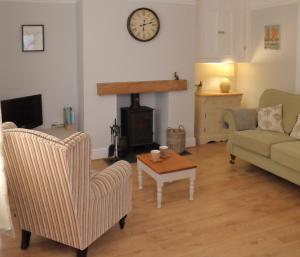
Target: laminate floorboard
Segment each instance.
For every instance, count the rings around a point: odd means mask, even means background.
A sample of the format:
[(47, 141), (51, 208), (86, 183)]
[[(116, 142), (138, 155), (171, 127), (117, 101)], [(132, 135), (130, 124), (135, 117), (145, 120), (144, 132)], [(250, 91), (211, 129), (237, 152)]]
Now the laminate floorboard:
[[(144, 190), (138, 190), (136, 165), (133, 163), (133, 210), (128, 216), (126, 226), (122, 232), (116, 225), (89, 247), (88, 257), (296, 257), (300, 256), (300, 187), (284, 180), (243, 161), (238, 159), (234, 167), (229, 164), (229, 160), (224, 143), (215, 143), (189, 149), (192, 155), (185, 156), (198, 164), (194, 201), (188, 201), (188, 180), (184, 180), (166, 184), (163, 189), (162, 209), (156, 209), (156, 188), (154, 180), (144, 174)], [(1, 235), (0, 257), (29, 257), (33, 256), (44, 257), (75, 257), (76, 253), (74, 249), (46, 239), (33, 235), (29, 249), (25, 251), (20, 251), (20, 233), (17, 226), (17, 222), (14, 217), (17, 238), (13, 239)], [(92, 162), (93, 169), (100, 171), (107, 166), (102, 159)]]

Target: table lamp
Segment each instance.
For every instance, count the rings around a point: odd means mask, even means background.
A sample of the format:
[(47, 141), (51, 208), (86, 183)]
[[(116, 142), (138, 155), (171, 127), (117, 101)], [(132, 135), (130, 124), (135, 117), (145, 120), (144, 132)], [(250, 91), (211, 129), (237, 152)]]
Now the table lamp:
[(220, 64), (217, 70), (217, 76), (221, 77), (220, 88), (221, 92), (224, 93), (229, 93), (231, 88), (230, 80), (229, 79), (230, 77), (234, 77), (235, 74), (234, 63), (224, 63)]

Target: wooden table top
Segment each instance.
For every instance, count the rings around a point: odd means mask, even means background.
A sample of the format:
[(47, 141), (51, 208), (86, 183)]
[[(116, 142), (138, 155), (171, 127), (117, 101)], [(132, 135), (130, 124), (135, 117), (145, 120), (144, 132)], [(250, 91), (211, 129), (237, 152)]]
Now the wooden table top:
[(151, 161), (151, 154), (149, 153), (138, 155), (137, 154), (137, 159), (142, 162), (149, 167), (154, 171), (159, 174), (163, 174), (170, 173), (183, 170), (196, 168), (198, 166), (188, 159), (184, 157), (179, 155), (172, 151), (170, 151), (168, 157), (166, 158), (162, 158), (160, 162), (155, 162)]

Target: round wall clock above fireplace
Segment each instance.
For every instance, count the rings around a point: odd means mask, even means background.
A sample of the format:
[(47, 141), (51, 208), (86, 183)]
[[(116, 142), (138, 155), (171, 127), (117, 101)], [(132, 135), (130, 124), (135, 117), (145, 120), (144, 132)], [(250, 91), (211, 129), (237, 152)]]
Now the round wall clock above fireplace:
[(155, 38), (158, 34), (160, 29), (160, 22), (159, 18), (156, 13), (152, 10), (148, 8), (139, 8), (135, 10), (129, 15), (127, 22), (127, 28), (131, 36), (135, 39), (142, 42), (146, 42), (151, 40)]

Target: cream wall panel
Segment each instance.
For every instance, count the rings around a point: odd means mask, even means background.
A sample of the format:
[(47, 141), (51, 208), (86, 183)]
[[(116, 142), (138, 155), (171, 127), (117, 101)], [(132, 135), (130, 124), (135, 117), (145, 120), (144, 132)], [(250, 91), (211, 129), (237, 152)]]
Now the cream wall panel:
[[(249, 107), (257, 107), (260, 96), (265, 89), (272, 88), (278, 89), (294, 93), (296, 89), (296, 70), (297, 48), (297, 42), (298, 6), (295, 4), (289, 4), (280, 6), (255, 10), (251, 11), (250, 16), (250, 35), (249, 63), (241, 63), (237, 65), (237, 90), (244, 93), (243, 105)], [(280, 50), (274, 50), (264, 49), (264, 26), (270, 24), (281, 24), (281, 46)]]

